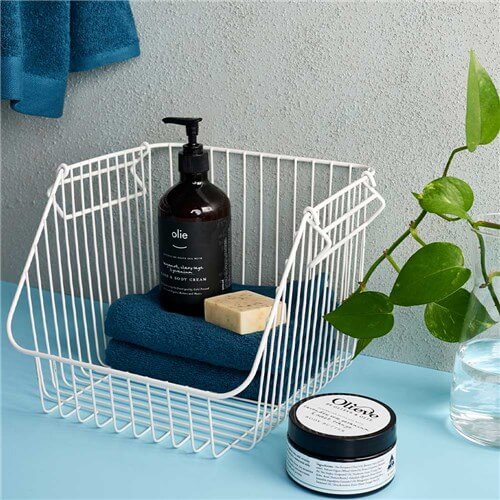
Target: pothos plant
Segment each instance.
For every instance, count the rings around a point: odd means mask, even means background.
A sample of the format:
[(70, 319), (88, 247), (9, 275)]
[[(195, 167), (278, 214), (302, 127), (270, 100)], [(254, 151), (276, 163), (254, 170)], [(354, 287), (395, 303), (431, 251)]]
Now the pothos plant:
[[(479, 63), (471, 50), (468, 76), (465, 126), (466, 144), (452, 150), (441, 176), (427, 184), (419, 194), (413, 193), (422, 210), (407, 228), (375, 261), (368, 270), (354, 293), (332, 312), (325, 315), (325, 319), (340, 331), (358, 340), (356, 356), (374, 339), (388, 334), (394, 326), (394, 306), (407, 307), (425, 305), (424, 319), (426, 327), (432, 335), (446, 342), (461, 342), (474, 337), (495, 324), (487, 310), (472, 293), (463, 288), (472, 272), (464, 266), (464, 257), (461, 249), (451, 242), (434, 242), (426, 244), (417, 232), (418, 226), (430, 213), (450, 223), (464, 221), (475, 229), (485, 227), (500, 230), (500, 224), (474, 219), (469, 214), (475, 197), (470, 186), (462, 180), (448, 175), (451, 164), (456, 154), (465, 151), (474, 152), (478, 146), (491, 143), (497, 137), (500, 127), (500, 102), (495, 86), (485, 69)], [(398, 275), (389, 294), (368, 290), (368, 284), (373, 272), (384, 262), (390, 263)], [(480, 231), (475, 231), (479, 246), (482, 277), (496, 308), (500, 315), (500, 302), (493, 286), (493, 280), (500, 277), (500, 270), (487, 271), (485, 261), (485, 241)], [(409, 238), (413, 238), (420, 247), (400, 269), (392, 253)], [(465, 314), (468, 309), (473, 312), (473, 317)]]

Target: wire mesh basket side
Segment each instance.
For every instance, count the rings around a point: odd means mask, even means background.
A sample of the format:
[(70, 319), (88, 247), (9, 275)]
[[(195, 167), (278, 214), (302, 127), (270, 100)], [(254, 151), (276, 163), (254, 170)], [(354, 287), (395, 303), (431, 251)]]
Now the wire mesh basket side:
[[(166, 185), (176, 181), (173, 163), (179, 144), (146, 145), (61, 168), (52, 190), (9, 316), (9, 336), (18, 349), (35, 357), (43, 410), (100, 426), (112, 426), (116, 432), (130, 432), (136, 437), (149, 436), (155, 443), (166, 439), (175, 447), (188, 444), (194, 452), (209, 448), (215, 457), (232, 448), (249, 449), (284, 419), (290, 406), (298, 399), (315, 393), (350, 363), (356, 342), (334, 331), (322, 318), (351, 292), (362, 274), (366, 227), (383, 207), (383, 201), (373, 188), (373, 178), (365, 166), (209, 147), (212, 180), (228, 192), (233, 206), (234, 264), (236, 282), (277, 286), (277, 297), (254, 366), (245, 383), (226, 394), (216, 394), (111, 369), (103, 363), (106, 344), (104, 321), (108, 304), (125, 294), (146, 292), (157, 283), (156, 248), (157, 235), (155, 203)], [(16, 338), (11, 329), (14, 312), (20, 301), (29, 308), (29, 334)], [(241, 396), (250, 383), (258, 388), (258, 399), (250, 400)], [(280, 300), (289, 306), (282, 310), (284, 324), (274, 326)]]

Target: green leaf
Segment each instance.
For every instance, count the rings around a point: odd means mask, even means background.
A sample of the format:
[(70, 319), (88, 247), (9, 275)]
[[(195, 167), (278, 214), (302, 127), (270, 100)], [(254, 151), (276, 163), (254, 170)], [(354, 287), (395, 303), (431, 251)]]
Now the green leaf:
[(327, 321), (340, 331), (352, 337), (359, 339), (371, 339), (383, 336), (389, 332), (392, 328), (394, 323), (393, 310), (393, 305), (390, 300), (384, 293), (369, 291), (352, 295), (333, 311), (323, 316)]
[(355, 352), (354, 355), (352, 359), (354, 359), (371, 343), (373, 339), (358, 339)]
[(395, 304), (403, 306), (411, 306), (440, 301), (457, 290), (465, 284), (470, 276), (471, 272), (463, 266), (464, 262), (462, 251), (454, 244), (442, 242), (433, 242), (421, 248), (411, 256), (399, 273), (390, 295), (391, 301)]
[(497, 91), (490, 77), (486, 71), (477, 60), (473, 51), (471, 49), (469, 67), (467, 91), (466, 130), (466, 142), (468, 150), (472, 152), (481, 144), (483, 145), (492, 142), (498, 134), (500, 127), (500, 103)]
[(427, 328), (431, 334), (441, 340), (448, 342), (460, 342), (468, 340), (483, 332), (495, 324), (495, 321), (489, 315), (487, 310), (474, 294), (462, 288), (438, 303), (431, 303), (426, 306), (424, 317)]
[(454, 177), (441, 177), (427, 184), (424, 188), (422, 194), (417, 196), (420, 206), (428, 212), (446, 216), (456, 216), (465, 219), (469, 219), (468, 211), (473, 206), (474, 196), (472, 189), (466, 182)]

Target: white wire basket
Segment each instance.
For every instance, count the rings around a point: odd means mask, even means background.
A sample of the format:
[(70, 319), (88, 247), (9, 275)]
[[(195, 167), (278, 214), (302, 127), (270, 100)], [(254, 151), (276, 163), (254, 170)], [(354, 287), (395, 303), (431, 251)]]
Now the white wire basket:
[[(156, 204), (165, 188), (177, 181), (173, 161), (182, 144), (145, 144), (141, 146), (59, 168), (7, 318), (8, 337), (16, 349), (34, 358), (43, 411), (124, 433), (177, 448), (184, 445), (196, 453), (205, 449), (217, 458), (231, 449), (250, 450), (286, 417), (289, 409), (297, 400), (314, 394), (351, 363), (356, 341), (339, 333), (322, 318), (354, 290), (363, 273), (366, 228), (384, 208), (384, 200), (376, 190), (373, 172), (364, 165), (209, 147), (211, 180), (227, 192), (232, 204), (233, 260), (233, 282), (276, 285), (276, 298), (253, 365), (245, 381), (227, 393), (215, 393), (110, 368), (103, 363), (107, 340), (103, 324), (109, 303), (126, 294), (146, 292), (158, 283)], [(249, 384), (258, 382), (259, 396), (255, 401), (239, 396)], [(287, 323), (274, 326), (280, 300), (294, 307), (286, 307)], [(20, 309), (29, 310), (29, 321), (23, 324)]]

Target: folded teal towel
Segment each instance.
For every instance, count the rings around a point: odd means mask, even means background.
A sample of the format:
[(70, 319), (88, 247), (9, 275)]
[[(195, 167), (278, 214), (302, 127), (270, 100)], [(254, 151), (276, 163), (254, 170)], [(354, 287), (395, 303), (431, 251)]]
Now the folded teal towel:
[(139, 44), (133, 17), (129, 2), (121, 0), (42, 1), (10, 0), (0, 2), (1, 36), (1, 98), (11, 100), (11, 107), (18, 112), (54, 118), (62, 116), (68, 73), (72, 71), (82, 71), (139, 56)]
[[(143, 295), (128, 295), (114, 302), (109, 308), (105, 322), (105, 333), (112, 338), (106, 350), (106, 364), (113, 368), (179, 384), (221, 393), (234, 389), (245, 380), (255, 360), (264, 332), (241, 335), (209, 323), (200, 317), (188, 316), (166, 311), (161, 306), (159, 300), (159, 288), (157, 287)], [(287, 376), (291, 359), (300, 366), (309, 354), (315, 359), (318, 354), (323, 355), (328, 344), (326, 337), (320, 346), (312, 334), (303, 339), (308, 341), (299, 348), (298, 342), (292, 343), (296, 309), (300, 300), (300, 312), (297, 319), (297, 331), (303, 323), (312, 332), (317, 332), (324, 321), (320, 314), (302, 317), (303, 311), (308, 311), (308, 304), (320, 301), (325, 291), (323, 275), (315, 280), (314, 287), (310, 281), (305, 294), (305, 286), (298, 294), (298, 283), (294, 282), (291, 297), (285, 297), (290, 315), (290, 335), (287, 342), (278, 340), (278, 329), (272, 347), (273, 357), (271, 365), (274, 371), (276, 356), (280, 355), (277, 371)], [(249, 290), (274, 298), (276, 288), (268, 286), (254, 286), (233, 284), (233, 291)], [(241, 397), (257, 400), (260, 381), (260, 371)], [(268, 341), (268, 364), (271, 342), (271, 337)]]
[[(221, 393), (227, 392), (236, 388), (247, 378), (248, 372), (212, 365), (198, 361), (183, 358), (160, 353), (142, 347), (112, 339), (109, 343), (106, 352), (106, 364), (118, 370), (131, 372), (159, 380), (166, 380), (172, 383), (198, 388), (204, 390)], [(260, 384), (260, 379), (257, 375), (252, 381), (247, 388), (237, 396), (254, 400), (258, 399)], [(268, 392), (268, 401), (272, 399), (272, 387)], [(277, 402), (278, 394), (273, 401)]]
[[(264, 332), (241, 335), (207, 322), (202, 317), (188, 316), (163, 310), (159, 301), (159, 288), (157, 287), (143, 295), (128, 295), (115, 301), (108, 310), (105, 322), (105, 331), (108, 336), (121, 341), (127, 342), (166, 354), (195, 360), (214, 365), (246, 371), (251, 369)], [(273, 298), (275, 294), (275, 287), (233, 284), (232, 291), (249, 290)], [(315, 285), (312, 294), (309, 285), (306, 298), (303, 286), (301, 292), (301, 307), (325, 293), (322, 278), (319, 286)], [(291, 299), (287, 305), (290, 315), (290, 332), (294, 327), (295, 310), (297, 306), (297, 283), (295, 282)], [(315, 329), (323, 320), (318, 314), (315, 325), (311, 324), (310, 328)], [(288, 357), (293, 349), (291, 340), (286, 345)], [(281, 356), (283, 360), (284, 342), (281, 342)], [(302, 317), (298, 317), (298, 327), (301, 323)], [(277, 356), (277, 347), (273, 354)]]
[[(207, 322), (201, 317), (191, 316), (165, 311), (161, 306), (159, 300), (159, 288), (156, 287), (145, 295), (128, 295), (114, 302), (108, 310), (105, 322), (105, 334), (118, 340), (127, 342), (166, 354), (200, 361), (214, 365), (241, 370), (251, 370), (262, 336), (262, 332), (245, 335), (241, 335)], [(275, 294), (275, 287), (244, 286), (233, 284), (232, 291), (250, 290), (272, 298)]]

